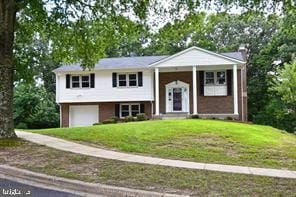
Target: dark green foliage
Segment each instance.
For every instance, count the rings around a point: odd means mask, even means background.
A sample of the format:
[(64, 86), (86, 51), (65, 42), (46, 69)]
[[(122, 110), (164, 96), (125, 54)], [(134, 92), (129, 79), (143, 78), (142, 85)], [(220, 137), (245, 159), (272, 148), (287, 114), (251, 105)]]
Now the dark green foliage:
[(37, 87), (30, 85), (19, 85), (15, 88), (14, 105), (14, 121), (17, 128), (30, 128), (34, 129), (39, 128), (50, 128), (59, 126), (59, 110), (54, 98), (54, 94), (47, 92), (44, 87)]
[(191, 118), (194, 119), (199, 119), (200, 118), (199, 115), (195, 114), (196, 115), (192, 115)]
[(93, 126), (99, 125), (103, 124), (99, 122), (98, 123), (94, 123)]
[(111, 119), (107, 119), (103, 121), (102, 120), (102, 124), (110, 124), (117, 123), (114, 119), (110, 118)]
[(233, 120), (233, 117), (228, 116), (224, 119), (229, 120)]
[(269, 125), (292, 132), (296, 132), (296, 117), (291, 113), (288, 110), (284, 104), (280, 99), (275, 98), (270, 101), (269, 102), (264, 108), (262, 111), (261, 111), (255, 116), (253, 121), (256, 123), (264, 124)]
[(116, 123), (120, 121), (120, 118), (115, 116), (111, 117), (111, 119)]
[(128, 122), (135, 121), (135, 118), (132, 116), (126, 116), (124, 119), (125, 122)]
[(138, 121), (144, 121), (148, 119), (149, 118), (145, 115), (147, 114), (141, 113), (139, 114), (137, 114), (136, 119)]

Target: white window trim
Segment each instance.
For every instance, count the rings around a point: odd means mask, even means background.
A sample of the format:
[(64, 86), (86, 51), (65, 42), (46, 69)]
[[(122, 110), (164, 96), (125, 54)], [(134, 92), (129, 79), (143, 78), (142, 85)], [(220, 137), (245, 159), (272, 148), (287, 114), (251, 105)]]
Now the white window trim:
[[(212, 71), (204, 71), (204, 86), (226, 86), (227, 84), (227, 71), (225, 70), (214, 70)], [(217, 83), (217, 72), (225, 72), (225, 84), (221, 84)], [(214, 83), (212, 84), (206, 84), (206, 73), (209, 72), (213, 72), (214, 74)]]
[[(91, 86), (90, 78), (90, 74), (85, 74), (81, 75), (70, 75), (70, 85), (71, 89), (89, 89)], [(79, 87), (73, 87), (72, 84), (72, 77), (76, 77), (75, 76), (79, 77)], [(88, 80), (89, 86), (87, 87), (82, 87), (82, 76), (88, 76)]]
[[(133, 72), (129, 73), (118, 73), (117, 76), (117, 87), (120, 88), (135, 88), (139, 87), (138, 84), (138, 73), (134, 73)], [(130, 74), (135, 74), (136, 76), (136, 80), (135, 78), (136, 82), (136, 86), (130, 86), (129, 83), (129, 76)], [(125, 75), (126, 77), (126, 86), (120, 86), (119, 83), (119, 75)]]
[(130, 106), (134, 105), (138, 105), (139, 109), (139, 113), (141, 113), (140, 103), (121, 103), (120, 106), (120, 113), (119, 111), (120, 115), (119, 113), (120, 117), (120, 118), (124, 118), (124, 116), (122, 116), (122, 105), (128, 105), (129, 107), (129, 115), (127, 116), (131, 116), (132, 114), (132, 107)]

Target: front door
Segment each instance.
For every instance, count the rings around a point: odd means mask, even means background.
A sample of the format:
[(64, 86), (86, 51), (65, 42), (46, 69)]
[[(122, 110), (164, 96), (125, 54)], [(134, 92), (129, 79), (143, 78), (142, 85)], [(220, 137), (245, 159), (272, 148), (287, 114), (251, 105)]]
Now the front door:
[(173, 81), (167, 84), (166, 85), (166, 111), (164, 112), (169, 113), (175, 112), (176, 113), (182, 112), (183, 113), (185, 112), (189, 113), (189, 84), (185, 83), (181, 81), (177, 80), (178, 81)]
[(182, 111), (182, 88), (173, 88), (173, 111)]

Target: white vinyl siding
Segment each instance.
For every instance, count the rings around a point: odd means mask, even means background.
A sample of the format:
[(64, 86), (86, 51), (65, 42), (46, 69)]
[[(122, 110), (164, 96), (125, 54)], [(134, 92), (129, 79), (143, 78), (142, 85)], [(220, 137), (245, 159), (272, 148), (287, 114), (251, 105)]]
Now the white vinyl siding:
[(90, 72), (86, 71), (75, 72), (69, 73), (64, 73), (58, 74), (59, 81), (57, 84), (58, 95), (57, 100), (58, 103), (69, 102), (114, 102), (121, 101), (119, 102), (132, 101), (150, 101), (154, 100), (153, 87), (153, 79), (151, 71), (147, 69), (147, 70), (130, 70), (126, 73), (137, 73), (140, 71), (143, 73), (143, 86), (135, 88), (112, 88), (112, 74), (116, 70), (92, 71), (90, 73), (95, 73), (95, 88), (66, 88), (66, 74), (75, 75), (88, 75)]
[(196, 65), (200, 66), (219, 65), (232, 65), (236, 63), (237, 65), (237, 62), (235, 62), (226, 58), (217, 56), (218, 55), (211, 54), (204, 51), (198, 50), (193, 48), (189, 50), (182, 54), (180, 54), (156, 65), (156, 67), (180, 67)]

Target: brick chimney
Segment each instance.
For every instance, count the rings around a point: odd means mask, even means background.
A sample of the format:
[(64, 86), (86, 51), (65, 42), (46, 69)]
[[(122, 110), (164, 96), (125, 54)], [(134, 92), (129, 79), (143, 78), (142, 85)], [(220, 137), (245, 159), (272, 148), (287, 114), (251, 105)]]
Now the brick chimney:
[(241, 44), (239, 47), (238, 51), (241, 53), (244, 61), (247, 61), (247, 44)]

